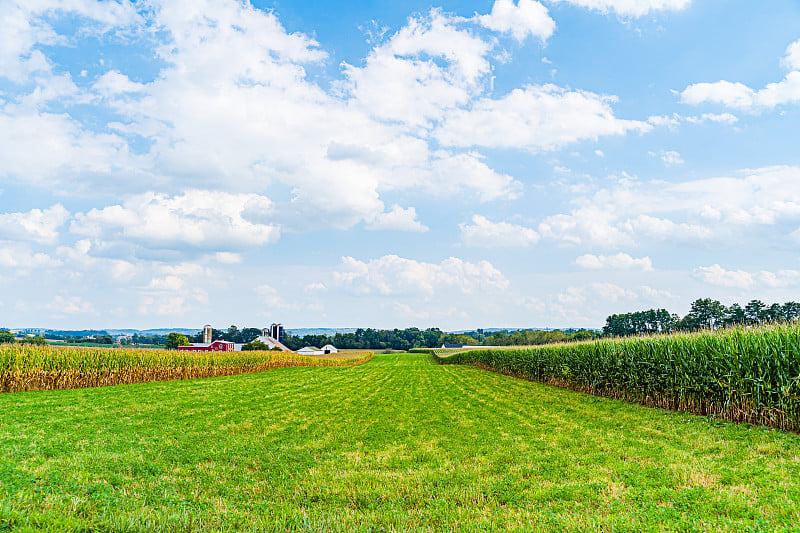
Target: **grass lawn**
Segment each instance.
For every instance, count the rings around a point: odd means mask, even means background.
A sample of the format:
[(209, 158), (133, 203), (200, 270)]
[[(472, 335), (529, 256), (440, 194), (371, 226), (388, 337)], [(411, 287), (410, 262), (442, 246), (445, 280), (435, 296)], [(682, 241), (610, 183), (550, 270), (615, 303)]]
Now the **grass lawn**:
[(651, 409), (546, 386), (464, 366), (438, 366), (425, 354), (379, 354), (369, 363), (352, 367), (289, 368), (232, 377), (75, 390), (0, 394), (0, 531), (52, 530), (109, 531), (291, 530), (370, 531), (393, 530), (720, 531), (797, 531), (800, 526), (800, 437), (794, 434)]

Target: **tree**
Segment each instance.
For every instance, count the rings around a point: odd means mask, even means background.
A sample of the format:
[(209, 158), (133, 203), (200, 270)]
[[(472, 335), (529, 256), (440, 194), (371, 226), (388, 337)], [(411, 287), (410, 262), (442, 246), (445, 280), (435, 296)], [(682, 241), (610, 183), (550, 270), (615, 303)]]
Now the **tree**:
[(180, 333), (174, 332), (170, 332), (167, 336), (165, 345), (167, 349), (176, 349), (180, 346), (184, 346), (189, 344), (188, 338), (184, 335)]
[(268, 345), (258, 340), (254, 340), (242, 346), (242, 351), (267, 351), (270, 349)]
[(11, 332), (7, 331), (0, 331), (0, 344), (12, 344), (15, 342), (15, 338), (13, 334)]
[(729, 326), (734, 325), (744, 324), (746, 321), (746, 316), (745, 312), (738, 303), (733, 303), (728, 309), (725, 318), (725, 324)]
[(718, 301), (708, 298), (695, 300), (692, 304), (689, 314), (681, 321), (680, 328), (683, 329), (693, 330), (706, 328), (715, 329), (722, 324), (726, 313), (725, 307)]
[(751, 300), (744, 308), (747, 321), (751, 324), (758, 324), (762, 322), (764, 318), (764, 314), (766, 306), (762, 301), (758, 300)]
[(800, 303), (790, 301), (785, 303), (782, 308), (783, 320), (790, 321), (794, 321), (800, 319)]

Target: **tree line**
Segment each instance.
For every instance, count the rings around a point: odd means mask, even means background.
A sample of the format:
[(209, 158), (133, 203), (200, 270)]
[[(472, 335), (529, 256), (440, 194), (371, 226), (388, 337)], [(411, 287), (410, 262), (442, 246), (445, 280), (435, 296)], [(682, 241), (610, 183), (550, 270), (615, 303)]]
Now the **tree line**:
[(293, 336), (287, 333), (284, 337), (284, 344), (292, 350), (297, 350), (305, 346), (323, 346), (330, 343), (340, 349), (405, 350), (416, 348), (432, 348), (448, 344), (481, 345), (488, 346), (533, 345), (593, 339), (599, 334), (591, 330), (502, 330), (489, 333), (482, 329), (461, 333), (446, 333), (437, 328), (420, 329), (413, 327), (405, 329), (379, 330), (368, 328), (360, 328), (352, 333), (337, 333), (333, 336), (317, 335)]
[(800, 319), (800, 303), (793, 302), (766, 304), (760, 300), (752, 300), (743, 307), (737, 303), (727, 307), (720, 302), (709, 298), (696, 299), (691, 305), (689, 313), (683, 317), (663, 309), (652, 309), (645, 311), (610, 315), (607, 319), (602, 331), (604, 336), (626, 336), (642, 334), (669, 333), (680, 331), (694, 331), (702, 329), (716, 329), (741, 325), (757, 325), (774, 322), (790, 322)]

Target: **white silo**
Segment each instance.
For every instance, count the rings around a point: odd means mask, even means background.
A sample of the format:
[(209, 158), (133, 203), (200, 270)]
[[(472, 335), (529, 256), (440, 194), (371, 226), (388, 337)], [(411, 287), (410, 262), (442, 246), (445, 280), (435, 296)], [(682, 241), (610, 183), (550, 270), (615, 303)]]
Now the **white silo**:
[(212, 338), (213, 332), (212, 326), (208, 324), (204, 326), (203, 331), (203, 343), (209, 344), (212, 342)]

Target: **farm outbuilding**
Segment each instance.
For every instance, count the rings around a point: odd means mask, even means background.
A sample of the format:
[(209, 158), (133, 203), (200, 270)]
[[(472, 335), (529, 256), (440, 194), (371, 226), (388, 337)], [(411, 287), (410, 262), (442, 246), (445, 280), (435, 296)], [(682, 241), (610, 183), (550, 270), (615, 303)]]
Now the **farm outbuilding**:
[(197, 352), (230, 352), (235, 351), (235, 343), (222, 340), (218, 340), (210, 343), (195, 343), (185, 346), (178, 346), (178, 351)]
[(321, 349), (312, 346), (308, 346), (297, 350), (297, 353), (301, 355), (322, 355), (325, 353)]
[(333, 354), (338, 353), (338, 349), (334, 346), (330, 344), (329, 344), (322, 347), (323, 354)]

